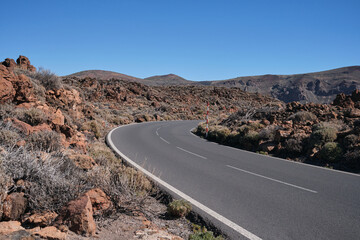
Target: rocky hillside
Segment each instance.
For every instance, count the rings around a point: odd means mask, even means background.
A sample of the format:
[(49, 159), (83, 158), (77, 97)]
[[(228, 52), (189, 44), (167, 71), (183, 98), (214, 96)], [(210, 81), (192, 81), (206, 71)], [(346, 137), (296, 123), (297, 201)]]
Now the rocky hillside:
[(331, 103), (337, 94), (342, 93), (349, 94), (356, 89), (360, 87), (360, 66), (353, 66), (319, 72), (302, 74), (288, 75), (264, 75), (258, 76), (240, 77), (227, 80), (211, 81), (190, 81), (174, 74), (155, 76), (143, 79), (128, 76), (123, 74), (106, 71), (85, 71), (73, 74), (65, 77), (74, 77), (83, 78), (87, 77), (105, 80), (116, 79), (132, 81), (151, 86), (191, 85), (199, 85), (223, 87), (231, 88), (236, 87), (248, 92), (257, 93), (275, 98), (285, 102), (297, 101), (303, 103), (307, 103), (311, 102), (318, 103)]
[[(106, 225), (99, 234), (98, 226), (103, 226), (107, 217), (128, 219), (127, 222), (118, 222), (116, 229), (123, 229), (123, 239), (132, 239), (139, 234), (146, 237), (149, 232), (162, 233), (157, 237), (167, 239), (177, 238), (173, 234), (188, 239), (193, 227), (183, 218), (172, 220), (159, 218), (166, 215), (166, 207), (149, 196), (158, 194), (155, 186), (139, 172), (123, 164), (104, 143), (104, 137), (109, 130), (118, 125), (144, 121), (190, 119), (203, 119), (207, 102), (212, 106), (212, 115), (224, 118), (241, 109), (250, 109), (262, 106), (283, 106), (280, 101), (252, 93), (247, 93), (241, 90), (207, 86), (148, 86), (133, 81), (70, 77), (63, 79), (47, 70), (36, 70), (27, 57), (21, 56), (16, 60), (8, 59), (0, 63), (0, 239), (18, 239), (23, 236), (29, 239), (40, 237), (48, 239), (81, 239), (76, 234), (107, 239), (118, 239), (119, 235), (104, 235)], [(165, 227), (170, 230), (164, 231)]]
[(203, 82), (203, 84), (207, 84), (213, 86), (236, 87), (248, 92), (257, 92), (264, 95), (271, 96), (285, 102), (289, 102), (296, 101), (304, 103), (314, 102), (315, 103), (330, 103), (335, 99), (336, 95), (342, 93), (349, 94), (356, 89), (360, 88), (360, 66), (352, 66), (321, 72), (291, 75), (268, 75), (244, 77), (240, 77), (228, 80)]
[[(297, 102), (289, 103), (282, 107), (265, 107), (249, 110), (241, 110), (233, 114), (226, 119), (212, 122), (209, 132), (209, 139), (214, 141), (263, 154), (269, 154), (284, 158), (352, 172), (360, 173), (360, 90), (355, 90), (351, 95), (339, 94), (331, 105), (310, 103), (306, 104), (301, 104)], [(196, 130), (197, 134), (204, 136), (205, 132), (204, 125), (200, 125)]]

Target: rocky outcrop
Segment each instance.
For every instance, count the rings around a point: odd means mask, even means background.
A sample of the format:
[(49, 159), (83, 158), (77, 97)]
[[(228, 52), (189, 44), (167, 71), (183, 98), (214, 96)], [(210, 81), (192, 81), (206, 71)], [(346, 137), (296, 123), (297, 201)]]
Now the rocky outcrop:
[(36, 229), (32, 231), (32, 235), (36, 237), (40, 237), (41, 239), (58, 240), (63, 240), (67, 239), (67, 233), (61, 231), (55, 227), (54, 226), (51, 226), (43, 228), (39, 229)]
[(29, 59), (27, 57), (20, 55), (17, 60), (16, 63), (17, 61), (17, 66), (22, 69), (27, 70), (31, 72), (35, 72), (36, 70), (36, 68), (32, 65), (30, 63)]

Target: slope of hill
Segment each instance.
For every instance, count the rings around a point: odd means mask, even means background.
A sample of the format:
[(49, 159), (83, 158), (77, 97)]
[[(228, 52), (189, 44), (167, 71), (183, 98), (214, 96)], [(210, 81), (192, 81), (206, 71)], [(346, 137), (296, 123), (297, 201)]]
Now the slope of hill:
[(167, 75), (159, 75), (146, 78), (144, 80), (142, 83), (148, 85), (154, 86), (167, 85), (185, 85), (196, 84), (196, 82), (190, 81), (183, 78), (177, 75), (173, 74), (169, 74)]
[(349, 94), (356, 89), (360, 87), (360, 66), (352, 66), (325, 71), (312, 73), (289, 75), (264, 75), (258, 76), (240, 77), (227, 80), (217, 81), (211, 81), (201, 82), (201, 84), (215, 86), (232, 87), (236, 87), (249, 92), (256, 92), (273, 97), (286, 102), (298, 101), (304, 103), (308, 102), (323, 103), (329, 103), (333, 101), (337, 94), (342, 93)]

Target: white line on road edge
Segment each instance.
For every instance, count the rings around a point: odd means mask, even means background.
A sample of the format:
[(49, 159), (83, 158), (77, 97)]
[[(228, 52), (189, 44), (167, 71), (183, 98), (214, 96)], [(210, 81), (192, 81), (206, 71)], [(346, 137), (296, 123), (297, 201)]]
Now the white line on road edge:
[(267, 179), (273, 181), (280, 183), (297, 188), (303, 190), (308, 191), (313, 193), (317, 193), (317, 191), (312, 190), (305, 188), (292, 184), (288, 183), (278, 180), (268, 177), (258, 174), (248, 171), (235, 167), (234, 167), (230, 165), (226, 165), (227, 167), (232, 168), (236, 170), (244, 172), (250, 174)]
[(183, 151), (198, 157), (205, 159), (208, 159), (205, 157), (197, 154), (184, 149), (180, 147), (176, 147), (179, 149)]
[(115, 130), (123, 126), (114, 129), (110, 131), (106, 137), (107, 142), (114, 151), (118, 154), (130, 164), (141, 171), (146, 175), (162, 186), (190, 203), (211, 216), (237, 232), (243, 236), (251, 240), (262, 240), (261, 238), (255, 235), (228, 219), (207, 207), (189, 196), (167, 183), (146, 170), (142, 167), (134, 162), (118, 150), (113, 143), (111, 139), (111, 136), (114, 130)]
[(168, 144), (170, 144), (170, 142), (169, 142), (163, 138), (161, 136), (160, 139)]

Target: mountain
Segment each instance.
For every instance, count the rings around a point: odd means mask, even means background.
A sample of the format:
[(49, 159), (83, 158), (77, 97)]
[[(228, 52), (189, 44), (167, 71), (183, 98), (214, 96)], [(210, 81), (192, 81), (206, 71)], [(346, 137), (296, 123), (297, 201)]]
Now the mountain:
[(84, 71), (72, 74), (64, 77), (72, 77), (83, 78), (88, 77), (103, 80), (117, 79), (141, 83), (150, 86), (206, 85), (210, 86), (225, 87), (229, 88), (236, 87), (248, 92), (257, 93), (275, 98), (285, 102), (297, 101), (303, 103), (313, 102), (316, 103), (331, 103), (339, 93), (349, 94), (353, 91), (360, 88), (360, 66), (351, 66), (325, 71), (310, 73), (287, 75), (273, 75), (269, 74), (265, 75), (241, 77), (226, 80), (210, 81), (189, 81), (175, 74), (161, 75), (154, 76), (143, 79), (134, 77), (119, 73), (109, 71), (95, 70)]
[(87, 77), (94, 78), (101, 80), (105, 80), (116, 79), (130, 81), (141, 81), (142, 79), (127, 75), (111, 71), (99, 70), (85, 70), (87, 71), (82, 71), (65, 76), (63, 76), (63, 78), (72, 77), (83, 78)]
[(217, 81), (210, 81), (200, 82), (201, 84), (213, 86), (236, 87), (249, 92), (257, 92), (261, 94), (270, 96), (286, 102), (298, 101), (304, 103), (308, 102), (323, 103), (329, 103), (333, 101), (338, 93), (342, 93), (349, 94), (360, 87), (360, 66), (350, 66), (326, 71), (310, 73), (290, 75), (267, 75), (243, 77), (239, 77), (227, 80)]

